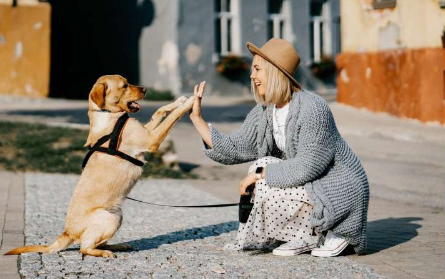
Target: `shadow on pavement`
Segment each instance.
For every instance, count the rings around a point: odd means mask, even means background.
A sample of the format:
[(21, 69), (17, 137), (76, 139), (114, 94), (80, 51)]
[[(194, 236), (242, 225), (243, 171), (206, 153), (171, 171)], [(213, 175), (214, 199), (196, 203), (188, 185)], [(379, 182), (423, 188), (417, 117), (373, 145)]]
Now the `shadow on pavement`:
[(204, 239), (204, 238), (217, 236), (223, 233), (227, 233), (238, 229), (239, 222), (234, 221), (230, 222), (227, 222), (214, 225), (192, 228), (160, 235), (150, 238), (144, 238), (137, 240), (126, 242), (132, 246), (132, 251), (139, 251), (155, 249), (164, 244), (171, 244), (177, 242), (191, 240)]
[(192, 170), (197, 168), (201, 166), (200, 165), (192, 163), (186, 162), (180, 162), (182, 161), (178, 162), (179, 167), (182, 171), (187, 172), (191, 172)]
[(424, 218), (416, 217), (406, 217), (404, 218), (390, 218), (373, 221), (368, 223), (368, 254), (373, 254), (409, 241), (418, 235), (418, 229), (423, 226), (412, 222), (422, 221)]

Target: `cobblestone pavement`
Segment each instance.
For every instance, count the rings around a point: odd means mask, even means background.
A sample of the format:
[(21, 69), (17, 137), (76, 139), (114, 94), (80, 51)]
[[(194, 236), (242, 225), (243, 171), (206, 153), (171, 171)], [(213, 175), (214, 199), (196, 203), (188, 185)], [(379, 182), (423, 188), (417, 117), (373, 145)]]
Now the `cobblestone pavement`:
[[(124, 205), (124, 224), (110, 243), (126, 242), (134, 246), (131, 252), (117, 252), (117, 258), (113, 259), (96, 258), (88, 256), (82, 257), (76, 247), (54, 254), (25, 254), (20, 257), (20, 273), (23, 278), (184, 278), (303, 278), (308, 278), (382, 278), (367, 266), (344, 257), (326, 259), (313, 257), (307, 254), (294, 257), (276, 257), (269, 252), (229, 252), (221, 250), (224, 244), (234, 239), (237, 228), (237, 208), (195, 209), (163, 208), (144, 205), (127, 200)], [(49, 244), (63, 229), (65, 212), (78, 177), (74, 175), (40, 174), (27, 174), (25, 182), (26, 194), (25, 235), (27, 244)], [(145, 180), (139, 182), (130, 195), (139, 199), (176, 204), (195, 204), (225, 202), (193, 187), (187, 181), (155, 180)]]

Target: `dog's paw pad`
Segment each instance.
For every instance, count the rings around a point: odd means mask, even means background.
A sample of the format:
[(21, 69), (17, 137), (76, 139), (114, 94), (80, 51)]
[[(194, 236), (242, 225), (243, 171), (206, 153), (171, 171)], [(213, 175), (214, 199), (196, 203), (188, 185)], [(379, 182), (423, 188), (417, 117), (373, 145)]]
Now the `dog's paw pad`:
[(115, 258), (116, 256), (113, 252), (106, 250), (105, 249), (102, 253), (102, 257), (107, 258)]
[(186, 96), (182, 96), (180, 97), (175, 101), (182, 104), (183, 103), (187, 100), (187, 97)]

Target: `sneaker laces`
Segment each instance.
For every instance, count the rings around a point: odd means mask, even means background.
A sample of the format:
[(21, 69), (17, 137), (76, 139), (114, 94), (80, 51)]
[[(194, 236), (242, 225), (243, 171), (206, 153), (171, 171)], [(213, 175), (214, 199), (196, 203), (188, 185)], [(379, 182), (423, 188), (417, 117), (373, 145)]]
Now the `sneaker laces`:
[(338, 236), (332, 232), (329, 232), (323, 245), (321, 246), (324, 247), (324, 248), (332, 246), (335, 242), (337, 240), (343, 240), (343, 238)]

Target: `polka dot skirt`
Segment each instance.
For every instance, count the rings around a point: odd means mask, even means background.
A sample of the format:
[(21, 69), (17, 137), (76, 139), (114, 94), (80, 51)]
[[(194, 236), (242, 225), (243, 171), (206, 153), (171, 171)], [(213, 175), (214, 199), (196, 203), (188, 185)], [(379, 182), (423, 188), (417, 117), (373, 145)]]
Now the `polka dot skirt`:
[[(313, 206), (304, 187), (280, 188), (271, 188), (266, 184), (264, 178), (256, 182), (254, 193), (252, 198), (254, 205), (247, 222), (244, 224), (240, 224), (235, 243), (230, 243), (225, 246), (225, 250), (238, 250), (259, 249), (268, 248), (277, 241), (289, 242), (290, 241), (299, 243), (303, 246), (317, 244), (319, 237), (312, 229), (310, 225), (310, 218)], [(265, 166), (269, 163), (276, 163), (282, 160), (274, 157), (265, 157), (256, 161), (249, 169), (248, 173), (255, 172), (256, 168), (260, 166)]]

